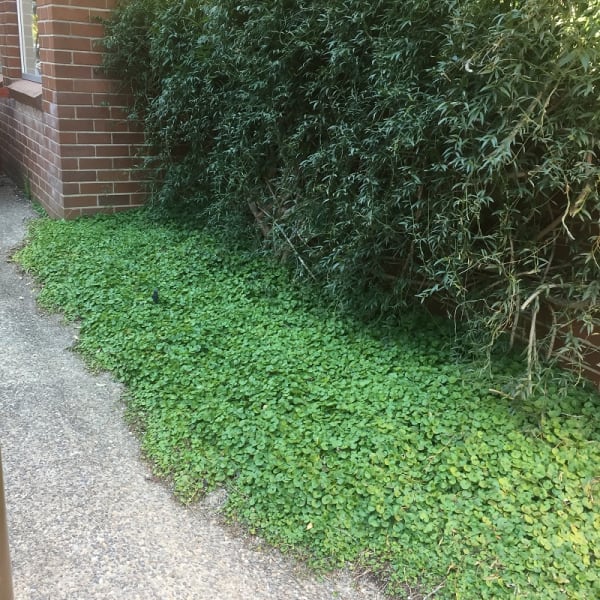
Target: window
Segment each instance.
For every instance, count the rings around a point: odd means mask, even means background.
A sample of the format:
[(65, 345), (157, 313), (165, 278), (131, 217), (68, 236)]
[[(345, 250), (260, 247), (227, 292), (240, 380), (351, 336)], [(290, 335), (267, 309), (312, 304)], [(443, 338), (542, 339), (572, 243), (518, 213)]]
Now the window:
[(19, 33), (21, 54), (22, 72), (23, 78), (39, 82), (41, 81), (41, 76), (39, 54), (39, 44), (37, 20), (37, 0), (17, 0), (17, 5), (19, 25)]

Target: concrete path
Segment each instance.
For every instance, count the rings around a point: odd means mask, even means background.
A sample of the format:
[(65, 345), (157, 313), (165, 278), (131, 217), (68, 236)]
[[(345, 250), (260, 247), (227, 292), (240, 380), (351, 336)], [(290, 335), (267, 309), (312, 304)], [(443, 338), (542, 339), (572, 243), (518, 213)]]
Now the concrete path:
[(13, 573), (16, 600), (165, 600), (169, 599), (228, 600), (329, 600), (375, 600), (382, 597), (374, 587), (341, 574), (322, 581), (297, 564), (273, 550), (261, 550), (259, 541), (239, 536), (221, 526), (211, 502), (189, 508), (176, 503), (164, 485), (153, 481), (147, 465), (139, 458), (139, 444), (124, 423), (120, 387), (107, 374), (96, 376), (87, 371), (79, 357), (70, 350), (77, 330), (63, 324), (60, 317), (43, 314), (36, 307), (31, 281), (7, 260), (11, 250), (23, 240), (26, 221), (34, 215), (28, 202), (18, 197), (10, 183), (0, 175), (0, 441), (3, 455)]

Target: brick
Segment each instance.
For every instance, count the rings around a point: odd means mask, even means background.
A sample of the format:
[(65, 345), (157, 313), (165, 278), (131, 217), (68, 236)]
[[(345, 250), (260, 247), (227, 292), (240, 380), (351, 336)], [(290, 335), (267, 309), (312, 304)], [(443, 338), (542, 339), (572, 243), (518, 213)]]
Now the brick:
[(77, 134), (74, 132), (68, 132), (58, 131), (56, 138), (59, 144), (77, 144)]
[(90, 16), (90, 9), (71, 6), (51, 5), (47, 16), (48, 19), (54, 22), (69, 22), (84, 23), (89, 22)]
[[(114, 88), (114, 82), (108, 79), (89, 79), (85, 80), (76, 81), (74, 87), (74, 91), (84, 92), (90, 94), (105, 94), (110, 95), (111, 99), (113, 97), (111, 93)], [(93, 97), (91, 104), (100, 104)], [(86, 104), (90, 104), (89, 100)]]
[(79, 168), (84, 169), (109, 169), (113, 168), (113, 162), (111, 158), (88, 157), (90, 158), (79, 158)]
[(110, 170), (101, 170), (97, 172), (97, 177), (98, 181), (109, 181), (113, 182), (122, 181), (128, 181), (130, 177), (130, 170), (118, 170), (112, 169)]
[(64, 182), (89, 182), (96, 181), (97, 177), (96, 171), (90, 171), (74, 170), (72, 171), (63, 171), (62, 178)]
[(77, 196), (64, 197), (64, 206), (66, 209), (79, 208), (84, 208), (95, 207), (99, 205), (98, 200), (98, 196), (94, 195), (77, 195)]
[[(94, 21), (94, 17), (107, 17), (117, 0), (40, 0), (38, 4), (38, 22), (43, 70), (39, 111), (16, 102), (9, 107), (0, 103), (0, 151), (4, 168), (28, 173), (32, 190), (53, 217), (69, 217), (101, 211), (112, 212), (143, 203), (145, 197), (143, 183), (135, 180), (146, 177), (145, 172), (136, 168), (139, 162), (136, 156), (147, 149), (138, 125), (127, 120), (128, 97), (118, 91), (114, 81), (104, 76), (98, 69), (102, 63), (101, 36), (103, 32), (101, 24)], [(2, 57), (2, 71), (6, 85), (20, 78), (20, 55), (15, 0), (0, 0), (0, 53)]]
[(89, 104), (89, 95), (87, 94), (75, 92), (61, 91), (57, 92), (56, 99), (56, 103), (64, 105), (78, 106), (82, 105)]
[(82, 145), (76, 143), (76, 136), (73, 144), (65, 145), (61, 146), (61, 152), (63, 156), (88, 157), (95, 155), (95, 149), (93, 145)]
[(141, 193), (130, 194), (130, 198), (131, 204), (136, 206), (140, 206), (144, 204), (147, 198), (147, 194), (143, 192), (139, 192)]
[(79, 164), (79, 159), (75, 157), (71, 157), (69, 158), (65, 158), (61, 159), (60, 164), (62, 169), (69, 170), (74, 170), (81, 169), (81, 166)]
[(112, 106), (114, 107), (110, 107), (110, 114), (111, 118), (116, 119), (123, 120), (127, 120), (128, 118), (129, 113), (127, 109), (122, 107), (118, 107)]
[(93, 50), (91, 38), (85, 37), (72, 37), (70, 34), (70, 26), (68, 26), (69, 32), (62, 35), (55, 33), (45, 39), (46, 47), (52, 49), (61, 50), (84, 51), (89, 51)]
[(123, 145), (109, 144), (111, 145), (100, 145), (96, 146), (96, 156), (109, 157), (127, 157), (129, 154), (129, 146)]
[(104, 27), (99, 23), (88, 23), (86, 24), (82, 24), (77, 26), (77, 35), (92, 38), (101, 38), (104, 34)]
[(106, 182), (84, 182), (80, 184), (80, 190), (82, 194), (109, 194), (113, 192), (114, 187), (112, 183)]
[(56, 105), (56, 115), (60, 118), (65, 118), (70, 119), (75, 118), (77, 114), (76, 112), (76, 108), (72, 106), (68, 106)]
[(120, 193), (135, 194), (144, 192), (143, 183), (136, 181), (130, 181), (126, 182), (116, 182), (114, 185), (114, 190), (116, 193)]
[(105, 206), (128, 205), (130, 204), (130, 199), (129, 195), (121, 194), (122, 195), (113, 194), (108, 195), (100, 195), (98, 198), (100, 205)]
[(91, 7), (89, 12), (90, 20), (93, 23), (99, 20), (103, 20), (109, 18), (112, 12), (112, 11), (105, 8), (97, 7)]
[(62, 188), (63, 194), (68, 195), (78, 195), (80, 192), (80, 185), (81, 184), (72, 182), (70, 183), (63, 183)]
[(127, 96), (123, 94), (109, 93), (94, 93), (93, 98), (92, 105), (105, 105), (113, 107), (118, 107), (123, 108), (128, 106), (128, 102), (129, 100)]
[[(66, 209), (61, 212), (60, 216), (55, 217), (58, 218), (63, 218), (68, 220), (71, 219), (75, 219), (83, 216), (81, 209)], [(88, 214), (94, 214), (94, 210), (90, 210)]]
[[(48, 90), (54, 91), (58, 94), (67, 93), (74, 93), (74, 81), (70, 79), (65, 79), (57, 78), (53, 76), (46, 76), (44, 81), (44, 85)], [(61, 104), (67, 103), (65, 99), (61, 97)], [(54, 101), (58, 100), (54, 97)]]
[(111, 134), (107, 133), (78, 132), (77, 135), (77, 144), (88, 145), (107, 144), (111, 142)]
[[(61, 64), (54, 65), (48, 65), (49, 69), (49, 75), (63, 79), (90, 79), (92, 76), (92, 68), (88, 66)], [(74, 89), (78, 86), (74, 85)]]
[(114, 0), (77, 0), (77, 5), (82, 7), (98, 9), (109, 9), (114, 8), (115, 4)]
[(72, 52), (72, 62), (75, 64), (80, 65), (101, 66), (103, 61), (103, 56), (101, 52)]
[(116, 144), (123, 144), (127, 145), (139, 143), (142, 138), (141, 134), (137, 133), (127, 132), (129, 133), (112, 133), (112, 142)]
[(127, 121), (120, 121), (109, 119), (105, 119), (103, 120), (96, 120), (94, 123), (94, 130), (97, 131), (120, 132), (129, 132), (129, 127)]
[(45, 63), (54, 63), (60, 65), (69, 65), (73, 63), (74, 53), (70, 51), (62, 50), (55, 50), (40, 48), (40, 60)]
[[(48, 17), (49, 7), (46, 3), (42, 1), (43, 2), (38, 2), (37, 9), (38, 25), (47, 21)], [(0, 11), (2, 8), (0, 3), (0, 5)]]
[(58, 129), (59, 118), (54, 116), (50, 114), (47, 114), (45, 118), (45, 124), (50, 128), (54, 129)]
[(74, 131), (78, 132), (85, 131), (93, 131), (94, 127), (94, 121), (90, 119), (65, 119), (60, 119), (60, 129), (63, 131)]
[(3, 50), (3, 56), (5, 59), (10, 58), (20, 58), (20, 53), (18, 45), (19, 44), (19, 40), (18, 36), (15, 36), (15, 39), (5, 40), (5, 46)]
[(131, 170), (139, 164), (139, 160), (134, 157), (121, 157), (117, 158), (114, 158), (113, 162), (114, 168), (119, 169), (126, 169)]
[(44, 39), (45, 47), (52, 48), (59, 47), (61, 46), (54, 46), (53, 42), (58, 42), (62, 38), (66, 38), (71, 35), (71, 25), (65, 22), (53, 21), (49, 19), (45, 19), (47, 38)]
[(98, 106), (91, 106), (79, 106), (76, 110), (76, 114), (78, 118), (93, 119), (110, 119), (111, 115), (110, 107)]

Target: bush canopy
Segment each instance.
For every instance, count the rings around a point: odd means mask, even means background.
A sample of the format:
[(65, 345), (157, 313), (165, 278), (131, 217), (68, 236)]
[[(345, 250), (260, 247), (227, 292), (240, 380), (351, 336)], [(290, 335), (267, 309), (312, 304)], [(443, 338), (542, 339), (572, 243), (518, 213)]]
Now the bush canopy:
[(132, 117), (143, 121), (156, 174), (156, 202), (180, 211), (257, 224), (280, 255), (296, 261), (299, 270), (324, 283), (341, 302), (357, 302), (368, 315), (399, 314), (410, 304), (430, 300), (469, 324), (479, 343), (490, 349), (501, 336), (525, 338), (530, 378), (545, 358), (581, 364), (585, 347), (580, 338), (590, 334), (600, 314), (599, 161), (600, 1), (517, 0), (405, 0), (255, 1), (245, 5), (229, 0), (131, 0), (120, 4), (106, 28), (106, 69), (119, 75), (132, 95)]

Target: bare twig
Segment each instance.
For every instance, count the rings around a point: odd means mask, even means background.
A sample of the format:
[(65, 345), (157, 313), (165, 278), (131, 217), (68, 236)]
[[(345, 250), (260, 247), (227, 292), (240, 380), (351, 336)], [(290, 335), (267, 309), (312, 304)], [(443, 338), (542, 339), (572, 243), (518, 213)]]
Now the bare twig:
[(248, 206), (259, 225), (264, 236), (267, 237), (269, 236), (271, 230), (263, 221), (261, 213), (265, 214), (267, 213), (263, 209), (259, 209), (255, 202), (248, 202)]
[(550, 340), (546, 358), (549, 361), (552, 356), (556, 339), (557, 331), (557, 323), (556, 312), (550, 304), (548, 307), (550, 309), (552, 316), (552, 323)]
[[(265, 210), (261, 207), (258, 209), (271, 219), (273, 224), (278, 230), (284, 238), (306, 271), (315, 282), (317, 279), (301, 256), (297, 249), (273, 215), (270, 214)], [(267, 185), (276, 203), (277, 200), (275, 194), (271, 186), (267, 180)]]
[(533, 387), (532, 375), (534, 366), (537, 364), (536, 330), (536, 323), (539, 310), (539, 300), (536, 296), (536, 302), (531, 319), (527, 355), (528, 373), (527, 377), (528, 383), (528, 392), (530, 396), (534, 388)]
[(445, 585), (446, 581), (444, 580), (430, 592), (426, 595), (424, 596), (422, 600), (428, 600), (438, 593)]
[(536, 300), (542, 292), (547, 291), (553, 288), (562, 287), (558, 284), (549, 284), (539, 288), (527, 298), (521, 307), (522, 311), (526, 309), (532, 301)]
[[(520, 312), (519, 308), (521, 303), (521, 297), (519, 291), (515, 295), (515, 301), (513, 304), (512, 312), (514, 315), (514, 319), (511, 332), (509, 346), (512, 350), (513, 347), (519, 322)], [(510, 240), (510, 252), (511, 266), (516, 264), (514, 249), (514, 244), (511, 236)], [(519, 283), (515, 282), (517, 286), (517, 291), (518, 289), (518, 284)]]

